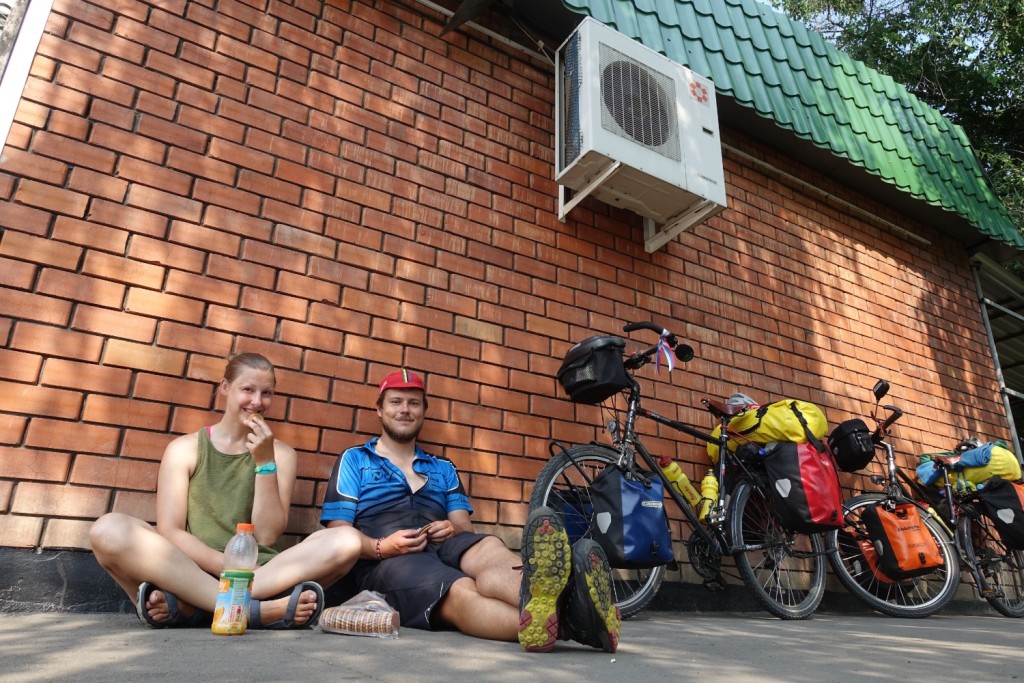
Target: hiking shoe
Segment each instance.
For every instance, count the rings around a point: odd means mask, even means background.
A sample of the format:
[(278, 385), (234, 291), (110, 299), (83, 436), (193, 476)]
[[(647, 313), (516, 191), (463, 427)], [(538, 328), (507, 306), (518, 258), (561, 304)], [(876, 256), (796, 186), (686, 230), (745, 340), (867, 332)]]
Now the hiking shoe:
[(528, 652), (546, 652), (554, 647), (559, 631), (558, 609), (570, 577), (569, 541), (561, 516), (551, 508), (541, 507), (531, 512), (524, 527), (522, 540), (523, 576), (520, 591), (520, 621), (518, 637), (521, 646)]
[(584, 538), (572, 546), (572, 580), (564, 613), (563, 633), (574, 641), (610, 652), (615, 652), (618, 646), (621, 623), (620, 612), (613, 599), (611, 570), (606, 555), (600, 545), (592, 539)]

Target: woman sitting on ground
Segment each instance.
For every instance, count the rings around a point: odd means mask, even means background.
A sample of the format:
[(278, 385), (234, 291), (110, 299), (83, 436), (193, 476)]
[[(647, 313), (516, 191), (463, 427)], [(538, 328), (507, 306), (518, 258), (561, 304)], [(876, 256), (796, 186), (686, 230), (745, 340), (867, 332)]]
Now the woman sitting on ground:
[(249, 629), (305, 628), (314, 623), (323, 607), (324, 589), (345, 575), (354, 564), (360, 552), (360, 535), (350, 528), (321, 529), (283, 552), (273, 548), (287, 526), (297, 466), (296, 450), (276, 439), (263, 417), (270, 406), (275, 385), (274, 365), (257, 353), (240, 353), (230, 358), (218, 390), (224, 398), (224, 413), (219, 422), (196, 433), (176, 437), (166, 448), (160, 465), (157, 488), (156, 528), (142, 520), (112, 511), (94, 522), (89, 535), (96, 558), (134, 602), (140, 619), (156, 628), (209, 625), (216, 600), (219, 573), (224, 569), (223, 550), (239, 523), (253, 523), (260, 551), (252, 589)]

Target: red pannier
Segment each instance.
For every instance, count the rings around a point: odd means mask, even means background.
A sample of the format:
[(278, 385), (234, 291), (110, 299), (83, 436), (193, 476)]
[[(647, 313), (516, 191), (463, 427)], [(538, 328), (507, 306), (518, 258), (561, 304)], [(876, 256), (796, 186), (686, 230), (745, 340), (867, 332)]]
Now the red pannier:
[(841, 489), (834, 461), (820, 441), (814, 439), (805, 443), (780, 442), (766, 454), (764, 462), (769, 485), (777, 513), (784, 527), (790, 530), (805, 533), (816, 533), (844, 526)]

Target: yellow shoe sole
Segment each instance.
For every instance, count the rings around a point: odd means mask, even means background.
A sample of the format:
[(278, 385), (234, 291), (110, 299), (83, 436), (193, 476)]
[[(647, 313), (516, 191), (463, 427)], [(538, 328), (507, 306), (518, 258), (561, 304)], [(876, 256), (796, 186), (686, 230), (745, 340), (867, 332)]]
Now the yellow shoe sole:
[(558, 603), (568, 583), (571, 569), (568, 536), (558, 516), (553, 511), (531, 515), (524, 530), (523, 542), (524, 574), (521, 596), (521, 612), (518, 638), (522, 647), (528, 652), (546, 652), (554, 647), (559, 634), (558, 615)]

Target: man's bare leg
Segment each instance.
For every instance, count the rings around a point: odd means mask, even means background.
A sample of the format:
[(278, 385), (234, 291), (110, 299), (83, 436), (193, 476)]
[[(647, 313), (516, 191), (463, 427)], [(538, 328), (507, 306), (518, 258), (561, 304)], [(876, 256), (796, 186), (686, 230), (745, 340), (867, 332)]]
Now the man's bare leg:
[(498, 599), (483, 596), (478, 592), (475, 582), (470, 578), (466, 577), (455, 581), (439, 606), (438, 617), (442, 620), (468, 635), (480, 638), (513, 642), (517, 640), (519, 620), (519, 611), (517, 607)]

